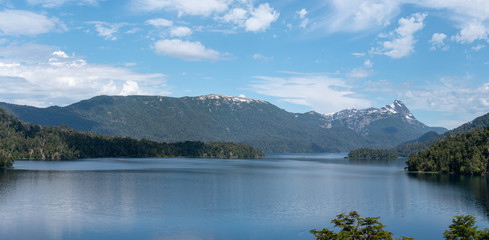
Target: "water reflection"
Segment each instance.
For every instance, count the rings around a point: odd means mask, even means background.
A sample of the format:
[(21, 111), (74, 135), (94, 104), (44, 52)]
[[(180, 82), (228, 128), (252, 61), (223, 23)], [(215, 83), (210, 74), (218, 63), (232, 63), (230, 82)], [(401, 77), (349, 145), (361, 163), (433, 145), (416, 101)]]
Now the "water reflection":
[(192, 159), (97, 159), (67, 162), (36, 162), (18, 161), (15, 169), (0, 171), (0, 230), (4, 239), (185, 239), (311, 239), (309, 229), (325, 227), (336, 214), (356, 209), (364, 216), (382, 216), (382, 220), (392, 232), (422, 239), (439, 239), (454, 215), (473, 213), (480, 210), (477, 204), (487, 204), (487, 191), (485, 198), (475, 201), (471, 189), (485, 189), (487, 182), (470, 178), (455, 180), (445, 179), (441, 176), (418, 176), (401, 172), (405, 161), (357, 161), (334, 157), (300, 156), (288, 157), (283, 156), (256, 160)]
[[(485, 220), (489, 220), (489, 183), (488, 185), (489, 178), (486, 176), (471, 176), (459, 175), (428, 173), (406, 173), (410, 178), (429, 183), (437, 186), (438, 187), (452, 188), (456, 188), (467, 198), (473, 199), (478, 205), (485, 216)], [(443, 201), (443, 198), (440, 198), (440, 201)]]

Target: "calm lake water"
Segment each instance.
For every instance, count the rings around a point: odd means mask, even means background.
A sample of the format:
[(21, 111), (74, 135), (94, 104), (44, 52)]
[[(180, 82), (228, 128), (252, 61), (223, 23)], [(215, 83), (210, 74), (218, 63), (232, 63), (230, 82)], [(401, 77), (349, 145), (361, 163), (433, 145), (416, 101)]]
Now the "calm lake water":
[(461, 177), (432, 174), (410, 174), (402, 172), (404, 165), (403, 160), (366, 162), (343, 159), (341, 154), (294, 154), (290, 155), (273, 155), (261, 160), (181, 159), (93, 159), (59, 162), (15, 161), (15, 169), (0, 170), (0, 239), (181, 239), (185, 240), (214, 239), (314, 239), (308, 230), (315, 228), (331, 227), (330, 220), (340, 213), (355, 210), (362, 216), (381, 216), (380, 220), (396, 236), (404, 235), (418, 239), (441, 239), (453, 216), (463, 214), (475, 214), (480, 228), (488, 227), (488, 179), (484, 177)]

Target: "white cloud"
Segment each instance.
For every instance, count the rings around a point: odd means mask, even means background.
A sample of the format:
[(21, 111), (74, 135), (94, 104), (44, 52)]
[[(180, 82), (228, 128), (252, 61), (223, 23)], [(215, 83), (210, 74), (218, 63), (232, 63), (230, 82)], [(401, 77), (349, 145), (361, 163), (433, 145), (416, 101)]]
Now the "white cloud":
[(199, 42), (183, 41), (179, 39), (166, 39), (155, 42), (154, 47), (157, 54), (162, 55), (193, 61), (210, 60), (217, 60), (221, 58), (221, 54), (215, 50), (207, 48)]
[(245, 8), (237, 7), (232, 9), (222, 17), (216, 18), (225, 22), (234, 24), (245, 29), (247, 31), (254, 32), (258, 32), (267, 30), (273, 22), (277, 20), (279, 16), (279, 12), (270, 7), (269, 3), (264, 3), (255, 8), (251, 3), (246, 6), (247, 10), (243, 9)]
[(113, 24), (105, 22), (95, 21), (91, 21), (93, 22), (88, 22), (89, 24), (93, 24), (99, 36), (104, 37), (105, 40), (117, 40), (117, 38), (114, 34), (118, 33), (119, 29), (124, 26), (128, 24), (124, 23), (117, 23)]
[(244, 25), (245, 22), (248, 17), (248, 11), (247, 11), (242, 8), (233, 8), (225, 15), (221, 18), (226, 22), (230, 22), (239, 25)]
[(389, 0), (352, 0), (348, 1), (340, 0), (333, 0), (328, 2), (324, 10), (325, 14), (313, 20), (314, 24), (311, 29), (313, 30), (322, 29), (328, 32), (352, 32), (368, 30), (368, 29), (373, 28), (383, 27), (389, 24), (391, 19), (397, 15), (400, 11), (399, 1)]
[(351, 71), (346, 74), (346, 78), (347, 77), (350, 79), (361, 79), (366, 78), (374, 74), (374, 72), (371, 68), (373, 67), (373, 62), (369, 59), (364, 62), (363, 66), (355, 68)]
[(319, 5), (319, 9), (325, 13), (313, 19), (314, 24), (310, 30), (316, 30), (320, 29), (329, 33), (338, 32), (352, 32), (365, 31), (386, 26), (401, 12), (400, 9), (405, 5), (424, 8), (427, 11), (435, 11), (439, 13), (434, 15), (451, 20), (456, 28), (460, 29), (459, 33), (451, 37), (459, 43), (471, 43), (477, 40), (488, 40), (489, 32), (489, 1), (483, 0), (464, 1), (456, 0), (352, 0), (348, 1), (340, 0), (330, 0), (327, 4)]
[(185, 15), (194, 15), (207, 16), (213, 13), (217, 13), (222, 12), (228, 9), (228, 0), (132, 0), (132, 6), (136, 9), (143, 11), (171, 10), (176, 10), (179, 15), (187, 14)]
[(306, 28), (309, 22), (309, 20), (310, 19), (306, 18), (307, 13), (308, 13), (306, 9), (301, 9), (301, 10), (296, 12), (296, 13), (299, 17), (300, 20), (301, 18), (301, 23), (298, 25), (302, 28)]
[(282, 101), (307, 106), (320, 113), (334, 112), (349, 108), (361, 108), (370, 106), (370, 102), (366, 99), (353, 92), (344, 79), (334, 78), (324, 75), (314, 75), (305, 75), (282, 77), (276, 77), (260, 76), (254, 77), (258, 80), (250, 87), (257, 93), (269, 96), (278, 97)]
[(481, 49), (485, 48), (485, 45), (481, 44), (479, 44), (477, 45), (472, 47), (472, 50), (477, 51), (481, 50)]
[(274, 57), (268, 57), (258, 53), (253, 54), (253, 59), (258, 60), (265, 61), (263, 62), (268, 62), (274, 59), (272, 58)]
[(173, 22), (169, 20), (161, 18), (157, 18), (155, 19), (151, 19), (146, 21), (146, 24), (153, 25), (155, 27), (169, 27), (173, 25)]
[(15, 43), (0, 48), (0, 57), (1, 61), (6, 62), (24, 62), (29, 64), (34, 63), (48, 61), (51, 57), (51, 53), (57, 50), (57, 47), (30, 43), (20, 45)]
[[(210, 17), (214, 20), (220, 22), (230, 23), (239, 28), (243, 28), (247, 31), (258, 32), (267, 30), (273, 22), (277, 20), (279, 16), (279, 12), (274, 9), (267, 3), (263, 3), (255, 7), (253, 1), (245, 0), (131, 0), (131, 8), (140, 11), (160, 11), (160, 10), (177, 12), (178, 16), (181, 17), (186, 15), (206, 17)], [(165, 19), (152, 19), (145, 22), (148, 24), (161, 27), (170, 27), (173, 23)], [(307, 25), (308, 18), (303, 19), (303, 26)]]
[(271, 23), (276, 21), (279, 17), (279, 13), (272, 8), (270, 7), (268, 3), (264, 3), (259, 5), (258, 8), (253, 9), (251, 12), (251, 17), (245, 21), (246, 29), (246, 31), (250, 31), (255, 32), (264, 31), (270, 27)]
[(55, 51), (51, 54), (54, 56), (62, 58), (69, 58), (67, 54), (65, 52), (58, 50), (59, 51)]
[(381, 54), (386, 55), (392, 58), (400, 58), (405, 57), (411, 54), (414, 50), (414, 45), (416, 41), (413, 34), (420, 30), (424, 27), (423, 21), (427, 15), (425, 14), (416, 13), (408, 18), (401, 18), (399, 21), (399, 27), (395, 29), (395, 31), (388, 35), (395, 37), (390, 41), (384, 41), (382, 44), (382, 48), (380, 48), (378, 53)]
[[(170, 94), (165, 90), (166, 84), (163, 74), (140, 74), (127, 69), (103, 65), (92, 64), (88, 63), (83, 59), (75, 57), (71, 57), (63, 51), (57, 50), (47, 56), (43, 56), (40, 61), (36, 63), (23, 61), (6, 63), (9, 59), (2, 55), (2, 62), (0, 65), (0, 81), (2, 85), (0, 89), (0, 99), (3, 101), (18, 103), (21, 95), (24, 103), (32, 103), (39, 107), (43, 107), (54, 104), (59, 105), (66, 105), (84, 99), (98, 95), (145, 94), (152, 95), (161, 94)], [(21, 59), (22, 55), (16, 58)]]
[(190, 28), (181, 26), (179, 27), (177, 27), (171, 28), (170, 33), (171, 36), (177, 37), (181, 37), (190, 36), (192, 34), (192, 30)]
[(49, 18), (43, 15), (37, 14), (32, 12), (20, 10), (5, 10), (0, 12), (0, 35), (35, 35), (46, 33), (57, 30), (67, 30), (66, 26), (56, 18)]
[(137, 82), (133, 81), (126, 81), (123, 85), (120, 94), (121, 95), (125, 96), (130, 95), (139, 95), (143, 93), (139, 88), (139, 86)]
[(448, 36), (443, 33), (434, 33), (431, 40), (429, 41), (432, 45), (433, 46), (429, 49), (431, 50), (435, 50), (441, 48), (444, 50), (447, 50), (448, 48), (448, 46), (446, 46), (444, 41), (447, 37)]
[(301, 9), (301, 10), (296, 12), (296, 14), (298, 14), (300, 19), (304, 19), (308, 12), (306, 9)]
[(97, 5), (99, 1), (100, 0), (27, 0), (28, 3), (32, 5), (41, 5), (44, 7), (49, 8), (58, 7), (68, 3), (76, 3), (80, 5)]
[(481, 22), (476, 21), (465, 24), (462, 29), (454, 38), (457, 42), (464, 43), (471, 43), (477, 40), (486, 40), (488, 39), (488, 35), (489, 29)]
[(364, 66), (369, 68), (373, 67), (373, 65), (374, 63), (369, 59), (364, 62)]
[[(488, 100), (489, 92), (489, 82), (483, 84), (474, 88), (461, 84), (446, 83), (443, 79), (438, 82), (440, 83), (427, 87), (426, 86), (415, 89), (410, 89), (403, 92), (404, 98), (414, 103), (415, 109), (420, 109), (424, 110), (445, 112), (447, 114), (454, 116), (465, 116), (472, 118), (487, 113), (489, 110), (489, 104)], [(465, 119), (466, 122), (472, 119)]]
[(443, 15), (455, 22), (457, 28), (460, 28), (460, 32), (453, 38), (460, 43), (471, 43), (476, 40), (487, 40), (489, 25), (489, 1), (484, 0), (462, 1), (432, 0), (416, 0), (415, 4), (425, 7), (448, 11)]
[(351, 79), (362, 79), (371, 76), (373, 73), (374, 72), (370, 69), (369, 69), (362, 67), (357, 67), (359, 68), (355, 68), (351, 71), (346, 74), (347, 77)]

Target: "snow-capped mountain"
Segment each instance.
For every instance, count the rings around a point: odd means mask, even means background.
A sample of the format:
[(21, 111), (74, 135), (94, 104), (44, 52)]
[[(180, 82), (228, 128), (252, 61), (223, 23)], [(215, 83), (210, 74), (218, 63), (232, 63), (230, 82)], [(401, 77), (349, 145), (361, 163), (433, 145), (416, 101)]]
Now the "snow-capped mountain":
[(334, 113), (328, 113), (324, 115), (325, 126), (328, 128), (338, 125), (344, 126), (364, 135), (370, 134), (367, 127), (371, 124), (376, 121), (391, 118), (397, 118), (409, 124), (415, 125), (422, 128), (427, 127), (427, 126), (417, 120), (401, 100), (396, 100), (391, 104), (389, 104), (381, 108), (371, 108), (358, 110), (356, 109), (349, 109)]
[(429, 131), (435, 130), (419, 122), (402, 102), (398, 101), (379, 109), (373, 108), (361, 110), (345, 110), (331, 114), (321, 114), (314, 112), (299, 114), (290, 113), (268, 102), (248, 98), (211, 94), (202, 96), (177, 98), (158, 96), (99, 96), (64, 107), (37, 108), (4, 103), (0, 103), (0, 107), (15, 115), (21, 120), (48, 126), (66, 125), (78, 130), (120, 136), (126, 136), (164, 142), (193, 141), (228, 141), (246, 143), (268, 152), (344, 152), (361, 147), (389, 148), (418, 137)]

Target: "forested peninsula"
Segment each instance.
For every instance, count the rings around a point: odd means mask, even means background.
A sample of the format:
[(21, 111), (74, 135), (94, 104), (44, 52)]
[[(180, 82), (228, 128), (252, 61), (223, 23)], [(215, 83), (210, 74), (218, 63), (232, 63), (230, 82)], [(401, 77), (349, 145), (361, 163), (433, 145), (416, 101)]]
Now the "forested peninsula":
[(264, 155), (262, 151), (244, 144), (220, 142), (204, 142), (192, 141), (173, 143), (161, 143), (142, 139), (138, 140), (125, 137), (116, 137), (77, 131), (65, 126), (50, 127), (32, 124), (20, 121), (14, 116), (0, 108), (0, 167), (12, 167), (14, 159), (47, 160), (57, 160), (87, 158), (124, 157), (140, 158), (145, 157), (192, 157), (215, 158), (243, 158), (250, 159), (259, 158)]
[(411, 154), (406, 162), (408, 171), (436, 172), (456, 174), (477, 175), (483, 175), (488, 174), (489, 146), (489, 126), (482, 129), (474, 129), (466, 133), (446, 136), (443, 140), (432, 145), (425, 150), (421, 150), (418, 154)]
[(383, 149), (382, 149), (360, 148), (358, 149), (352, 150), (348, 155), (349, 160), (350, 159), (365, 160), (372, 160), (391, 159), (396, 159), (399, 157), (398, 156), (395, 152)]

